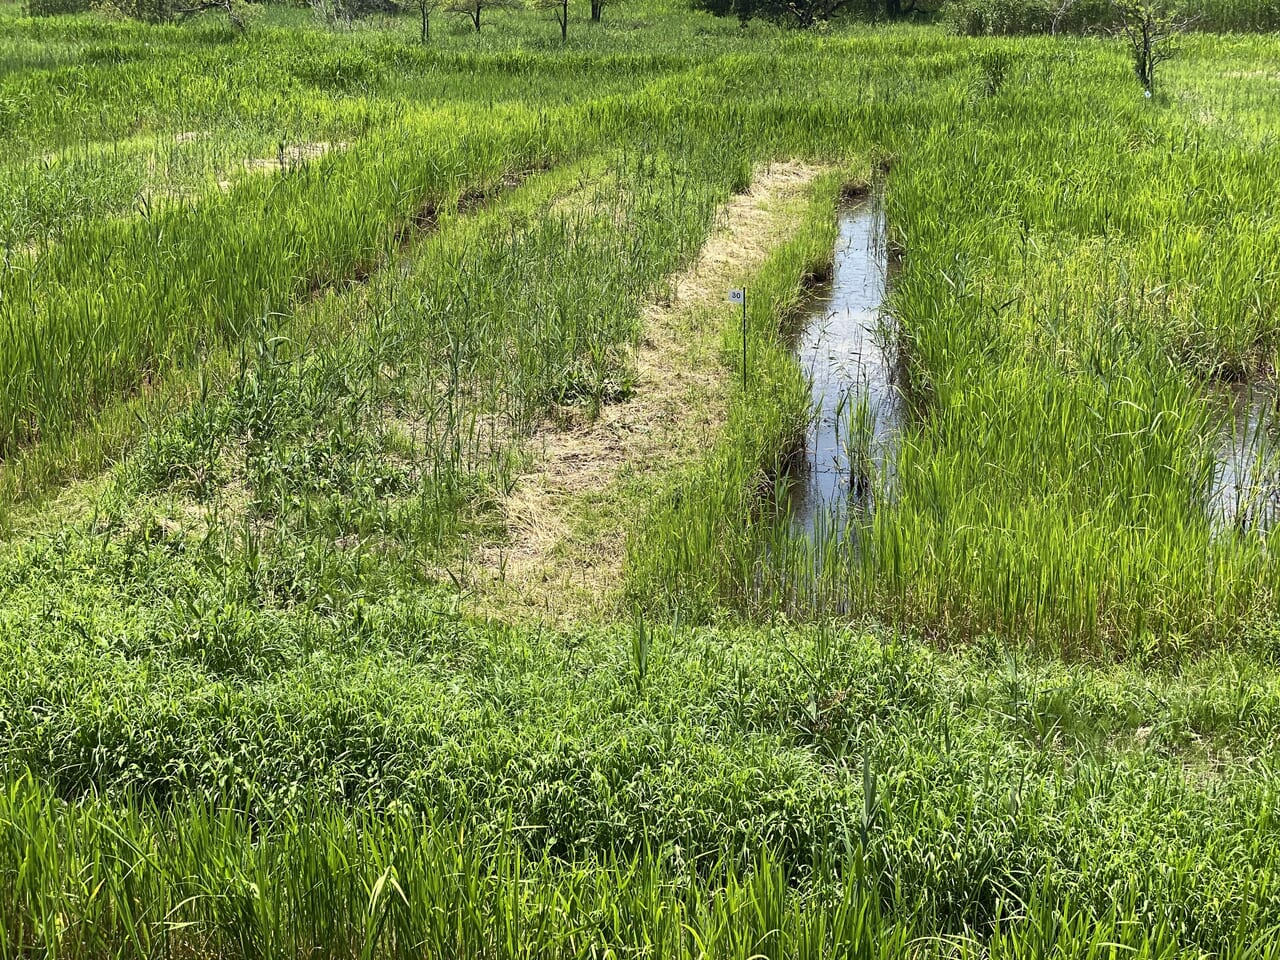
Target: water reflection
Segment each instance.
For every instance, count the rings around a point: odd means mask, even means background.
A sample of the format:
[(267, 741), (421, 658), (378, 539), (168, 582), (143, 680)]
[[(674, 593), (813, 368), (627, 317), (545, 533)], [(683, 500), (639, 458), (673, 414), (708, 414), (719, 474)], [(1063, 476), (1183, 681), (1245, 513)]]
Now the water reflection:
[(849, 509), (870, 510), (878, 493), (888, 487), (894, 441), (899, 432), (903, 410), (882, 307), (887, 294), (889, 271), (883, 206), (873, 201), (841, 209), (831, 281), (820, 289), (797, 343), (797, 357), (809, 376), (815, 414), (808, 429), (803, 466), (793, 473), (789, 505), (794, 522), (812, 536), (838, 532)]
[(1216, 463), (1208, 500), (1208, 509), (1215, 526), (1221, 530), (1234, 529), (1266, 533), (1274, 526), (1280, 511), (1280, 450), (1277, 446), (1274, 423), (1277, 398), (1274, 387), (1242, 384), (1223, 388), (1222, 397), (1226, 409), (1216, 449)]

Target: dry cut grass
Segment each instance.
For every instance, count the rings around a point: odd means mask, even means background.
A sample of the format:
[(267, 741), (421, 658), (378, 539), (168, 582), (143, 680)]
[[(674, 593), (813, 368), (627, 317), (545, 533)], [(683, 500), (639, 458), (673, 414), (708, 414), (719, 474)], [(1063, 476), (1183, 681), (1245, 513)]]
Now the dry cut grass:
[(481, 548), (472, 579), (477, 610), (517, 619), (535, 618), (561, 624), (583, 619), (607, 619), (615, 610), (630, 508), (670, 470), (701, 455), (725, 422), (728, 371), (718, 355), (728, 289), (747, 280), (774, 246), (790, 233), (807, 188), (823, 169), (796, 161), (759, 167), (747, 192), (733, 197), (720, 211), (715, 229), (693, 264), (670, 280), (667, 295), (645, 309), (643, 334), (633, 354), (634, 386), (626, 400), (605, 406), (593, 420), (569, 415), (545, 422), (526, 447), (529, 467), (503, 502), (507, 542)]

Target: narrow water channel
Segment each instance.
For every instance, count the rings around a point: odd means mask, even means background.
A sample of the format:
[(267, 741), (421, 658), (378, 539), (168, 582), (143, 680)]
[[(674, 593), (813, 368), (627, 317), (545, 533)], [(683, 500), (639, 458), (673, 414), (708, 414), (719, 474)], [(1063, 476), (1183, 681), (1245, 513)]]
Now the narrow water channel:
[(1208, 508), (1213, 525), (1220, 530), (1269, 532), (1280, 518), (1280, 447), (1275, 439), (1273, 422), (1278, 398), (1273, 387), (1241, 385), (1224, 389), (1223, 396), (1227, 411), (1216, 449), (1216, 465), (1208, 500)]
[(804, 463), (793, 472), (789, 506), (793, 522), (811, 536), (837, 532), (850, 509), (870, 511), (876, 498), (889, 485), (893, 447), (901, 426), (902, 406), (889, 341), (889, 328), (882, 308), (887, 295), (889, 272), (883, 205), (872, 198), (840, 209), (831, 280), (815, 291), (816, 296), (797, 343), (797, 357), (810, 379), (814, 411), (806, 439)]

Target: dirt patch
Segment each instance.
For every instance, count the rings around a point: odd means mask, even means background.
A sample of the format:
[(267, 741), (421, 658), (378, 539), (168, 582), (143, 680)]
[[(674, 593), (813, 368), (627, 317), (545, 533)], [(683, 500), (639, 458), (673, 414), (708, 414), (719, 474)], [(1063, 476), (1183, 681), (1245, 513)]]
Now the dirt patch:
[(333, 151), (344, 149), (349, 145), (345, 142), (332, 143), (325, 141), (286, 145), (282, 144), (276, 155), (270, 157), (250, 158), (243, 161), (244, 168), (251, 173), (270, 173), (295, 167), (318, 159)]
[(1222, 78), (1227, 79), (1240, 80), (1257, 79), (1280, 82), (1280, 71), (1274, 71), (1263, 69), (1253, 69), (1249, 70), (1235, 70), (1225, 71), (1221, 74)]
[[(290, 170), (321, 158), (331, 152), (346, 149), (350, 144), (342, 140), (338, 142), (318, 141), (290, 145), (282, 144), (275, 155), (267, 157), (246, 158), (242, 162), (243, 170), (250, 174), (261, 175)], [(224, 174), (217, 179), (218, 187), (224, 191), (229, 190), (235, 185), (235, 180)]]
[(575, 419), (571, 413), (539, 428), (525, 449), (530, 465), (502, 504), (509, 541), (480, 549), (471, 578), (477, 611), (563, 623), (575, 619), (598, 619), (613, 614), (621, 578), (627, 522), (639, 497), (673, 467), (696, 460), (714, 440), (726, 418), (728, 373), (718, 358), (726, 291), (760, 267), (770, 249), (789, 233), (808, 186), (823, 169), (800, 163), (784, 163), (757, 170), (750, 191), (734, 197), (721, 211), (711, 236), (694, 264), (671, 279), (667, 296), (645, 309), (643, 338), (634, 351), (635, 386), (626, 400), (604, 407), (594, 420)]
[[(224, 192), (231, 190), (245, 175), (265, 175), (292, 170), (319, 159), (331, 152), (343, 150), (351, 145), (345, 141), (332, 142), (318, 141), (289, 145), (283, 143), (274, 155), (265, 157), (250, 157), (241, 159), (239, 169), (233, 166), (212, 171), (218, 189)], [(190, 203), (199, 200), (205, 189), (201, 184), (184, 186), (169, 182), (162, 176), (161, 156), (153, 152), (146, 160), (146, 186), (138, 193), (141, 201), (154, 204), (175, 201)], [(190, 131), (176, 135), (174, 143), (182, 145), (211, 139), (206, 131)]]

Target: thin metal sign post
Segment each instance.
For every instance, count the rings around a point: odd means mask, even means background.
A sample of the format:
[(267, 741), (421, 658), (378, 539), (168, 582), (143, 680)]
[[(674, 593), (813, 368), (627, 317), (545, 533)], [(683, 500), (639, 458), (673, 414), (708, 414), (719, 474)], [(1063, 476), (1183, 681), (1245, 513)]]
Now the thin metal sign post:
[(740, 289), (730, 289), (728, 297), (728, 302), (741, 305), (742, 335), (743, 344), (742, 373), (744, 394), (748, 388), (748, 334), (746, 288)]

